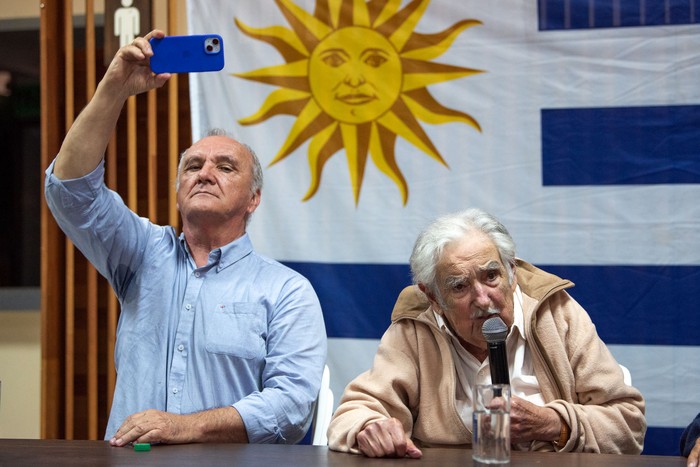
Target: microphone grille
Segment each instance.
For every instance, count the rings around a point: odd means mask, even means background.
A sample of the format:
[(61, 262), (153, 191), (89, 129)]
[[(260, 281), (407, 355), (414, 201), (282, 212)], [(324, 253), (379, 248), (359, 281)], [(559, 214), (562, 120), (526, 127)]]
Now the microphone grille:
[(482, 333), (485, 339), (489, 343), (494, 343), (501, 342), (505, 340), (508, 332), (508, 328), (501, 318), (496, 316), (486, 320), (482, 327)]

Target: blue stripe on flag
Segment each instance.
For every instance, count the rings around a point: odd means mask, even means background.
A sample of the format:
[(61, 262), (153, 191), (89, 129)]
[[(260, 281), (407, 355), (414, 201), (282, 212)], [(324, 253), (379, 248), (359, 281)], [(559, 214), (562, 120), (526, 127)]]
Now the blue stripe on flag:
[[(680, 438), (684, 428), (650, 427), (648, 427), (645, 437), (644, 448), (642, 454), (653, 455), (680, 456)], [(688, 422), (689, 424), (695, 415), (690, 415)]]
[[(575, 282), (576, 286), (568, 291), (589, 312), (601, 338), (608, 344), (647, 345), (700, 345), (700, 316), (695, 312), (700, 291), (700, 266), (552, 266), (542, 265), (542, 269)], [(390, 322), (390, 315), (399, 292), (411, 282), (408, 265), (298, 263), (287, 262), (288, 266), (298, 271), (310, 280), (319, 296), (324, 312), (328, 337), (372, 338), (380, 339)]]
[(678, 105), (672, 106), (559, 109), (541, 109), (542, 164), (543, 186), (631, 184), (661, 184), (700, 183), (700, 105)]
[(380, 338), (389, 325), (391, 312), (400, 291), (412, 282), (408, 265), (340, 264), (293, 262), (285, 262), (286, 265), (304, 275), (312, 284), (322, 305), (328, 337), (335, 338)]
[(671, 0), (659, 1), (621, 0), (614, 2), (593, 2), (589, 0), (539, 0), (538, 4), (539, 14), (539, 30), (589, 29), (596, 28), (654, 26), (694, 24), (700, 22), (700, 0)]
[(589, 313), (603, 341), (609, 344), (646, 345), (700, 345), (700, 317), (697, 313), (697, 298), (700, 293), (700, 266), (586, 266), (558, 265), (554, 266), (541, 266), (544, 270), (573, 281), (577, 285), (568, 291)]

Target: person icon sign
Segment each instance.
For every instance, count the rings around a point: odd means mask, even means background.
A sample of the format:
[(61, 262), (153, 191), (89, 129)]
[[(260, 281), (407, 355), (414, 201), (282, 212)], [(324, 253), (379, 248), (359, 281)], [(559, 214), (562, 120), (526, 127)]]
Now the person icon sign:
[(132, 42), (136, 36), (140, 33), (140, 14), (139, 9), (133, 6), (133, 0), (121, 0), (122, 7), (116, 9), (114, 16), (114, 35), (119, 37), (119, 47), (122, 47)]

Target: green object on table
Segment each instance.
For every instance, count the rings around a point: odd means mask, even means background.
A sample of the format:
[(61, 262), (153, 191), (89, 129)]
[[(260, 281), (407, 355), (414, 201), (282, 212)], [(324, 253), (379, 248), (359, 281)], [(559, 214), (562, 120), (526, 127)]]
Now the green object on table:
[(135, 443), (134, 446), (134, 450), (137, 451), (149, 451), (151, 450), (151, 446), (150, 443)]

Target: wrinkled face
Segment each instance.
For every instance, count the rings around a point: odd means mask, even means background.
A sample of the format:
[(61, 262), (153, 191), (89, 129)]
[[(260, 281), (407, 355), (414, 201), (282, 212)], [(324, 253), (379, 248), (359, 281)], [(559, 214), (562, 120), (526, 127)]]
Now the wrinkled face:
[(487, 349), (487, 344), (481, 332), (484, 321), (497, 313), (509, 328), (513, 323), (513, 295), (517, 281), (513, 275), (513, 283), (509, 283), (508, 273), (500, 258), (497, 248), (485, 234), (472, 232), (445, 248), (437, 267), (437, 282), (444, 304), (444, 308), (431, 298), (434, 309), (447, 319), (452, 329), (464, 341), (480, 349)]
[(257, 207), (260, 201), (260, 192), (252, 193), (251, 189), (253, 178), (253, 164), (251, 155), (244, 146), (232, 139), (224, 136), (209, 136), (197, 142), (184, 153), (181, 165), (177, 198), (178, 207), (184, 222), (220, 222), (241, 221), (245, 226), (245, 220)]

